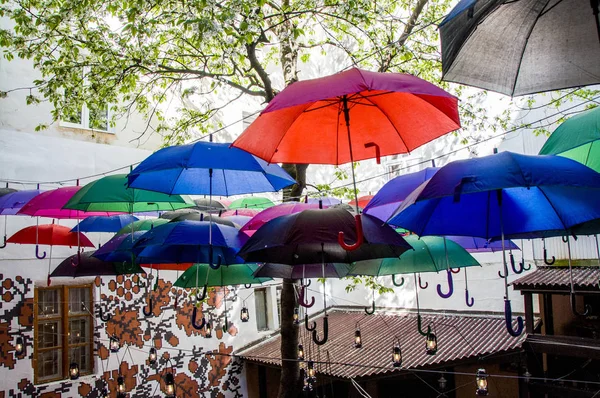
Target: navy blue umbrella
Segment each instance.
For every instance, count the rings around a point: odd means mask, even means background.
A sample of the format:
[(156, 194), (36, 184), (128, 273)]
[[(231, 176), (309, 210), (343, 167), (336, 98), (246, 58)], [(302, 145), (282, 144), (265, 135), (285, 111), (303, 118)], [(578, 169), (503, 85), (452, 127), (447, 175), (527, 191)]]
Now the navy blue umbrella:
[(146, 233), (146, 231), (136, 231), (132, 233), (127, 233), (115, 236), (108, 241), (93, 254), (94, 257), (104, 261), (109, 261), (132, 262), (132, 255), (134, 255), (133, 246), (138, 239)]
[[(600, 174), (581, 164), (566, 158), (553, 156), (530, 156), (505, 152), (480, 158), (453, 162), (443, 167), (430, 179), (408, 196), (388, 222), (402, 227), (421, 235), (446, 235), (473, 236), (489, 239), (517, 238), (564, 235), (569, 228), (584, 222), (600, 218)], [(513, 330), (510, 302), (508, 298), (508, 268), (504, 250), (505, 312), (508, 332), (519, 336), (523, 327), (522, 317), (517, 318), (517, 329)]]
[(72, 230), (72, 232), (80, 231), (83, 232), (117, 232), (127, 225), (138, 220), (138, 218), (129, 214), (118, 214), (120, 215), (108, 216), (94, 216), (88, 217), (83, 220), (76, 226)]
[(150, 156), (137, 166), (128, 176), (129, 187), (174, 194), (181, 193), (203, 195), (215, 195), (228, 196), (242, 194), (277, 191), (295, 183), (295, 180), (276, 164), (270, 164), (241, 149), (230, 147), (228, 143), (198, 142), (192, 144), (163, 148)]

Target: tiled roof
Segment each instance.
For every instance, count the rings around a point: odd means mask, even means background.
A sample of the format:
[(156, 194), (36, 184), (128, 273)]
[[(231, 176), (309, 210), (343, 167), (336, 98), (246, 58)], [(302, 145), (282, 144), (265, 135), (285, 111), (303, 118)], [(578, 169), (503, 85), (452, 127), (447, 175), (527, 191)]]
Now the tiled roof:
[[(365, 377), (402, 370), (392, 367), (392, 346), (399, 338), (402, 350), (403, 362), (402, 368), (435, 367), (441, 366), (445, 363), (474, 358), (484, 355), (519, 350), (525, 338), (525, 334), (515, 338), (507, 333), (503, 317), (496, 316), (470, 316), (422, 314), (423, 328), (431, 323), (438, 340), (438, 351), (436, 355), (426, 355), (425, 350), (425, 338), (417, 332), (417, 317), (415, 313), (403, 314), (377, 314), (366, 316), (364, 312), (335, 310), (329, 312), (329, 340), (322, 346), (315, 345), (302, 323), (300, 339), (305, 351), (305, 358), (320, 362), (329, 362), (326, 367), (322, 364), (316, 364), (317, 372), (335, 377), (346, 378)], [(241, 351), (238, 355), (247, 360), (281, 366), (280, 337), (279, 334), (261, 344)], [(363, 345), (359, 350), (353, 345), (356, 322), (360, 322)], [(320, 337), (322, 330), (322, 316), (316, 319)]]
[[(570, 287), (570, 273), (568, 267), (548, 266), (543, 266), (512, 282), (513, 287), (518, 290), (529, 288), (547, 288), (551, 287), (556, 288)], [(597, 287), (600, 279), (600, 267), (587, 266), (585, 267), (573, 267), (573, 282), (575, 286), (579, 288), (590, 287)]]

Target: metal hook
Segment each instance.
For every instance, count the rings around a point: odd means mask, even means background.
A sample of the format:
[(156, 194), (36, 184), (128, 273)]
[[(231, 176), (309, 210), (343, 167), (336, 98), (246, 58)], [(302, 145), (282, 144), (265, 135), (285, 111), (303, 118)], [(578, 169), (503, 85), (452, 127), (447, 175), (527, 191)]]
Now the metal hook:
[(465, 289), (465, 298), (466, 304), (468, 307), (472, 307), (474, 304), (474, 298), (470, 298), (468, 289)]
[(517, 327), (515, 331), (512, 326), (512, 310), (510, 300), (505, 299), (505, 321), (506, 327), (508, 332), (511, 336), (516, 337), (520, 336), (523, 330), (524, 326), (523, 318), (519, 316), (516, 318), (517, 322)]
[(375, 313), (375, 300), (373, 300), (372, 303), (371, 309), (368, 308), (370, 307), (365, 307), (364, 310), (367, 315), (371, 315)]
[[(148, 304), (147, 308), (146, 306), (142, 307), (142, 311), (145, 316), (148, 317), (152, 316), (153, 314), (153, 301), (151, 297), (149, 297)], [(148, 308), (148, 310), (145, 309)]]
[(449, 289), (447, 293), (442, 292), (441, 288), (441, 284), (437, 284), (437, 292), (440, 297), (446, 299), (452, 296), (452, 295), (454, 291), (453, 281), (452, 272), (450, 268), (448, 271), (447, 269), (447, 280)]
[(0, 249), (5, 248), (7, 244), (7, 235), (4, 235), (3, 239), (3, 243), (0, 245)]
[(312, 336), (313, 342), (317, 345), (322, 345), (326, 343), (328, 339), (328, 315), (325, 315), (323, 319), (323, 335), (322, 339), (318, 339), (318, 333), (316, 329), (312, 331)]
[(591, 306), (589, 305), (584, 305), (584, 311), (583, 313), (579, 313), (576, 308), (577, 307), (577, 303), (575, 293), (570, 293), (570, 297), (571, 309), (572, 313), (577, 316), (588, 316), (591, 311)]
[(422, 285), (422, 283), (420, 275), (419, 274), (418, 280), (418, 284), (419, 288), (423, 290), (428, 288), (428, 282), (425, 282), (425, 285)]
[(191, 321), (192, 326), (194, 329), (199, 330), (203, 329), (206, 324), (206, 321), (204, 317), (202, 319), (201, 324), (197, 324), (196, 322), (197, 312), (197, 308), (195, 304), (193, 307), (193, 309)]
[(309, 302), (305, 301), (305, 294), (306, 286), (302, 285), (300, 288), (298, 295), (298, 304), (306, 308), (308, 308), (312, 307), (315, 303), (315, 296), (311, 297), (311, 301)]
[(361, 215), (355, 215), (355, 221), (357, 240), (354, 244), (349, 245), (345, 243), (344, 238), (344, 232), (340, 231), (338, 234), (338, 243), (344, 250), (348, 251), (352, 251), (358, 249), (362, 244), (364, 240), (363, 233)]
[(401, 282), (399, 283), (396, 282), (396, 276), (394, 273), (392, 276), (392, 284), (397, 287), (399, 287), (403, 286), (405, 281), (404, 277), (401, 277)]
[(42, 256), (39, 255), (39, 245), (36, 244), (35, 254), (36, 258), (41, 259), (47, 258), (46, 257), (46, 251), (44, 251)]
[(309, 326), (308, 319), (308, 314), (305, 314), (304, 323), (305, 323), (305, 327), (307, 331), (312, 331), (316, 330), (316, 322), (313, 321), (312, 324), (312, 326)]

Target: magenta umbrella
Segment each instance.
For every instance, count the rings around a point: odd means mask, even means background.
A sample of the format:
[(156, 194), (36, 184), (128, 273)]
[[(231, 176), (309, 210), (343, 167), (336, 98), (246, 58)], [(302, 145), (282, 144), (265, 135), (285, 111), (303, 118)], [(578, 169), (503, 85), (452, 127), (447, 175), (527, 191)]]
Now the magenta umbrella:
[(239, 230), (243, 232), (257, 230), (267, 222), (275, 218), (285, 215), (287, 215), (303, 211), (309, 209), (320, 209), (319, 204), (314, 204), (294, 202), (290, 203), (284, 203), (265, 209), (256, 215)]

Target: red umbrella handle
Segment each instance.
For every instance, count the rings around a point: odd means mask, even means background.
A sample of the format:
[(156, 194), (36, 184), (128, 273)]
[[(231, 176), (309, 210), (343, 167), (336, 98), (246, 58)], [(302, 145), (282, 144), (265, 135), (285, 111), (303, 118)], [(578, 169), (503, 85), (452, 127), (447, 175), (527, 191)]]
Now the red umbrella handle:
[(338, 234), (338, 242), (341, 247), (347, 251), (353, 251), (357, 249), (361, 246), (364, 241), (362, 223), (360, 215), (355, 215), (355, 220), (357, 240), (354, 244), (349, 245), (345, 243), (344, 238), (344, 232), (340, 231)]
[(364, 146), (366, 148), (375, 147), (376, 155), (376, 162), (377, 164), (381, 164), (381, 160), (380, 149), (379, 145), (374, 142), (367, 142), (369, 143), (365, 143)]

